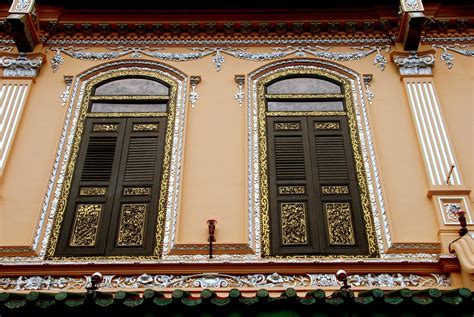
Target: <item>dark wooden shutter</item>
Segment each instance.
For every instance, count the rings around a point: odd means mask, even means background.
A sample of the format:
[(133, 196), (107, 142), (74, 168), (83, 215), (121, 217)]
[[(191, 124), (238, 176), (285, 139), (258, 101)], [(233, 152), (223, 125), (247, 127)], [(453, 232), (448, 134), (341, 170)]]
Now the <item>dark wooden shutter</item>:
[(366, 253), (367, 247), (363, 227), (363, 219), (361, 211), (359, 193), (356, 181), (352, 150), (346, 117), (267, 117), (267, 123), (270, 200), (272, 255), (297, 254), (355, 254)]
[(57, 255), (103, 255), (105, 251), (108, 230), (116, 184), (117, 174), (119, 167), (121, 152), (126, 123), (126, 119), (100, 119), (91, 118), (86, 121), (77, 160), (67, 207), (65, 212), (63, 224), (56, 252)]
[(86, 122), (80, 148), (62, 229), (55, 255), (73, 256), (78, 255), (144, 255), (152, 253), (155, 240), (155, 231), (159, 197), (166, 122), (166, 118), (148, 118), (108, 119), (88, 118)]
[(357, 184), (353, 152), (347, 119), (345, 116), (326, 116), (322, 117), (307, 117), (313, 172), (313, 179), (316, 197), (316, 202), (321, 231), (319, 236), (322, 254), (364, 254), (368, 252), (361, 205), (359, 188)]
[(268, 117), (267, 121), (269, 168), (270, 196), (271, 222), (271, 242), (273, 254), (304, 254), (317, 252), (319, 248), (315, 232), (317, 223), (315, 217), (314, 192), (312, 179), (310, 153), (306, 118), (294, 117)]
[(110, 228), (108, 236), (107, 253), (111, 255), (127, 254), (132, 255), (142, 255), (151, 254), (155, 245), (155, 233), (161, 180), (164, 145), (164, 138), (166, 127), (166, 118), (131, 118), (127, 120), (127, 124), (117, 185)]

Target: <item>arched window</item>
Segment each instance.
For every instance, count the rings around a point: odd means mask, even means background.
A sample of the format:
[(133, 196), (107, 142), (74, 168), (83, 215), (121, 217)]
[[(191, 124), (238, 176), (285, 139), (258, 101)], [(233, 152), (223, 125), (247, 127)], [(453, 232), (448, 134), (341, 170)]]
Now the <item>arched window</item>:
[(333, 77), (296, 71), (292, 74), (275, 75), (262, 86), (265, 113), (265, 130), (267, 149), (267, 164), (269, 209), (270, 255), (324, 255), (337, 254), (360, 255), (369, 254), (359, 185), (354, 158), (354, 141), (349, 127), (347, 86)]
[(168, 115), (172, 101), (170, 83), (164, 82), (152, 77), (135, 75), (123, 76), (110, 77), (94, 84), (85, 102), (84, 119), (81, 123), (82, 133), (77, 137), (80, 141), (74, 166), (71, 184), (55, 255), (57, 256), (152, 255), (156, 242), (155, 235), (163, 174), (163, 163), (165, 156), (165, 136), (169, 122)]

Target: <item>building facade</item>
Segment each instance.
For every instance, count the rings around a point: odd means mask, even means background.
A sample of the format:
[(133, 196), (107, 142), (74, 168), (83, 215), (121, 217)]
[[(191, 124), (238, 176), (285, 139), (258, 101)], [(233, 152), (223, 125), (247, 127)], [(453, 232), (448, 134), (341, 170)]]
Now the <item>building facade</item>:
[[(346, 296), (345, 282), (361, 299), (376, 288), (387, 292), (407, 289), (420, 294), (434, 289), (440, 291), (421, 297), (442, 298), (459, 291), (458, 312), (465, 312), (474, 284), (472, 187), (474, 183), (473, 158), (473, 5), (468, 2), (421, 1), (363, 2), (356, 4), (301, 4), (293, 7), (255, 3), (207, 5), (186, 2), (182, 4), (119, 3), (113, 8), (87, 1), (13, 0), (0, 4), (3, 22), (0, 41), (1, 90), (0, 133), (0, 288), (5, 314), (15, 313), (15, 300), (22, 310), (49, 297), (58, 303), (97, 286), (106, 300), (160, 298), (226, 298), (308, 298), (307, 292), (321, 288), (323, 297), (337, 290)], [(103, 274), (99, 283), (92, 283), (94, 271)], [(347, 281), (335, 275), (339, 269), (347, 271)]]

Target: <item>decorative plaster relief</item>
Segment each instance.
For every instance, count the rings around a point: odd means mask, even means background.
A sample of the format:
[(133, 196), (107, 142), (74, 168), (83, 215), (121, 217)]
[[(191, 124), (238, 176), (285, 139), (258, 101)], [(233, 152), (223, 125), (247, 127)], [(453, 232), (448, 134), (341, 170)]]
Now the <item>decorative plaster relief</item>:
[(302, 57), (309, 55), (315, 57), (328, 59), (341, 62), (362, 59), (376, 52), (374, 63), (383, 71), (387, 63), (386, 57), (381, 54), (382, 51), (389, 52), (390, 46), (386, 45), (384, 46), (373, 46), (351, 47), (355, 51), (342, 53), (332, 52), (327, 48), (316, 46), (292, 47), (294, 46), (280, 47), (272, 48), (272, 51), (265, 53), (253, 53), (249, 52), (244, 48), (191, 48), (192, 52), (188, 53), (180, 53), (164, 52), (159, 49), (154, 50), (137, 48), (126, 48), (122, 47), (112, 48), (110, 52), (92, 52), (88, 51), (84, 48), (71, 47), (63, 48), (55, 48), (56, 54), (50, 62), (54, 73), (64, 61), (61, 52), (75, 59), (96, 61), (103, 60), (113, 60), (128, 55), (134, 58), (139, 58), (146, 56), (166, 61), (172, 61), (179, 62), (195, 60), (212, 55), (212, 62), (216, 71), (220, 71), (225, 61), (224, 54), (235, 58), (253, 61), (265, 61), (278, 59), (294, 55)]
[(43, 61), (43, 57), (37, 55), (31, 58), (30, 58), (24, 53), (20, 53), (16, 58), (13, 56), (4, 56), (0, 57), (0, 66), (4, 67), (3, 74), (4, 77), (35, 77), (39, 74)]
[(235, 74), (234, 79), (237, 84), (238, 90), (236, 94), (234, 95), (234, 99), (236, 100), (239, 105), (241, 108), (244, 101), (245, 96), (243, 90), (243, 89), (245, 82), (245, 76), (243, 75), (236, 75)]
[(462, 55), (469, 57), (474, 57), (474, 50), (472, 49), (467, 49), (465, 48), (472, 47), (472, 45), (461, 45), (457, 44), (452, 46), (446, 45), (437, 45), (435, 44), (431, 46), (436, 50), (436, 48), (441, 48), (442, 52), (439, 59), (445, 63), (449, 70), (450, 69), (454, 66), (454, 56), (447, 50), (453, 51)]
[(402, 0), (401, 2), (403, 11), (408, 12), (418, 11), (422, 11), (424, 10), (423, 5), (421, 0)]
[(457, 212), (461, 210), (465, 211), (466, 222), (469, 226), (474, 224), (469, 207), (469, 203), (466, 201), (465, 197), (445, 196), (447, 197), (438, 197), (438, 201), (440, 209), (442, 214), (442, 218), (445, 225), (450, 225), (459, 226), (460, 224), (458, 219)]
[[(99, 288), (127, 289), (148, 288), (229, 288), (290, 288), (319, 288), (323, 287), (330, 288), (339, 288), (343, 284), (336, 279), (335, 274), (314, 274), (288, 275), (276, 273), (266, 274), (232, 275), (216, 273), (203, 273), (205, 274), (181, 275), (156, 275), (142, 274), (138, 276), (125, 276), (103, 275), (103, 281), (99, 284)], [(397, 274), (375, 274), (349, 275), (347, 280), (349, 285), (356, 287), (406, 287), (422, 288), (452, 287), (452, 281), (449, 276), (441, 274), (420, 275), (395, 273)], [(91, 283), (90, 276), (80, 277), (21, 276), (17, 277), (8, 277), (0, 278), (0, 290), (26, 291), (39, 290), (77, 290), (86, 289)]]
[(374, 93), (370, 90), (370, 84), (373, 78), (373, 75), (371, 74), (364, 74), (363, 77), (364, 82), (366, 90), (366, 95), (367, 99), (369, 102), (369, 104), (372, 104), (372, 102), (375, 97)]
[(190, 79), (191, 92), (189, 94), (189, 100), (191, 104), (191, 107), (194, 108), (196, 103), (199, 98), (199, 95), (197, 91), (196, 92), (196, 88), (198, 84), (201, 80), (201, 76), (191, 76)]
[(61, 95), (60, 94), (61, 105), (64, 106), (65, 106), (69, 98), (69, 92), (72, 84), (73, 76), (64, 76), (64, 81), (66, 85), (65, 89)]
[(429, 54), (421, 56), (419, 56), (415, 53), (410, 53), (410, 56), (393, 55), (393, 60), (397, 67), (398, 67), (399, 71), (402, 76), (407, 75), (432, 75), (432, 69), (434, 66), (435, 59), (433, 54)]

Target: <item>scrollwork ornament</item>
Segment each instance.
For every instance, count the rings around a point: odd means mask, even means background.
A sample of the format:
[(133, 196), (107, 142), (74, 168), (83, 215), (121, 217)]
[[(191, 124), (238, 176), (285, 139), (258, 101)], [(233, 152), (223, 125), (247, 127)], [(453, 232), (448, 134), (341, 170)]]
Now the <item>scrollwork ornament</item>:
[[(103, 275), (103, 281), (98, 285), (102, 288), (123, 289), (166, 288), (243, 288), (272, 288), (276, 287), (289, 288), (327, 288), (332, 289), (341, 287), (341, 282), (337, 281), (335, 274), (307, 274), (291, 275), (274, 272), (270, 274), (260, 274), (234, 275), (218, 273), (209, 273), (186, 275), (150, 275), (145, 273), (140, 275), (128, 276)], [(393, 288), (400, 287), (421, 288), (452, 287), (452, 281), (449, 276), (442, 274), (419, 275), (415, 274), (391, 273), (393, 274), (357, 274), (348, 276), (348, 283), (356, 287), (374, 287)], [(25, 276), (7, 277), (0, 278), (0, 289), (5, 290), (25, 291), (40, 290), (77, 290), (86, 289), (90, 283), (90, 276), (81, 277)]]
[(408, 56), (394, 55), (393, 60), (398, 68), (401, 75), (432, 75), (432, 69), (434, 66), (435, 59), (433, 54), (429, 54), (421, 56), (419, 56), (415, 53), (410, 53), (410, 55)]
[(28, 9), (30, 5), (30, 0), (18, 0), (16, 6), (15, 5), (15, 10), (19, 12), (26, 12)]
[(40, 70), (43, 62), (43, 58), (39, 56), (30, 58), (24, 53), (20, 53), (16, 58), (9, 56), (4, 56), (0, 57), (0, 66), (4, 67), (3, 74), (4, 77), (36, 77)]

